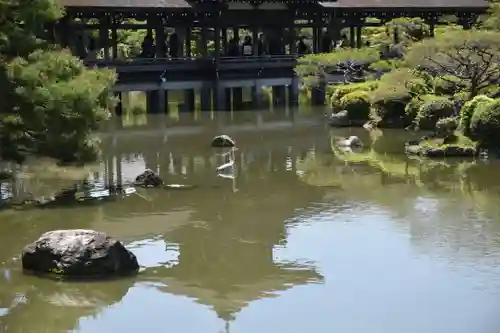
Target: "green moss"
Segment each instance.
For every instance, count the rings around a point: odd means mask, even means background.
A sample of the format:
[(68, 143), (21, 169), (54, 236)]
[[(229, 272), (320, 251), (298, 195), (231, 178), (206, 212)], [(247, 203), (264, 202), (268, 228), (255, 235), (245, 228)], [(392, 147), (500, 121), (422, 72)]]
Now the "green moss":
[(350, 120), (368, 120), (370, 112), (370, 96), (368, 92), (364, 91), (354, 91), (341, 98), (340, 103), (340, 109), (348, 111), (347, 112)]
[(341, 99), (346, 95), (355, 92), (359, 91), (368, 92), (372, 91), (376, 89), (378, 85), (378, 81), (366, 81), (368, 82), (357, 83), (353, 83), (345, 85), (338, 85), (332, 88), (333, 92), (330, 99), (330, 105), (334, 111), (342, 111), (341, 103)]

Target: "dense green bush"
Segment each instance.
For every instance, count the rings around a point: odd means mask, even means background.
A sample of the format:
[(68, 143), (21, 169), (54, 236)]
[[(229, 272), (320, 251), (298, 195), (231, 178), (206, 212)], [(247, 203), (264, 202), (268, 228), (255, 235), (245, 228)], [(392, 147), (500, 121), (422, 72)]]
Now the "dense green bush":
[(470, 132), (472, 139), (476, 140), (487, 146), (492, 146), (497, 145), (500, 141), (500, 98), (489, 103), (479, 103), (473, 113), (470, 123)]
[(433, 98), (429, 98), (422, 104), (416, 117), (414, 121), (417, 128), (424, 130), (432, 130), (436, 128), (436, 124), (440, 119), (449, 117), (453, 116), (454, 112), (454, 104), (449, 100), (443, 97), (436, 96)]
[(370, 96), (368, 92), (364, 91), (354, 91), (342, 97), (340, 101), (340, 108), (347, 111), (350, 120), (368, 120), (370, 112)]
[(376, 89), (378, 85), (378, 81), (366, 81), (368, 82), (357, 83), (353, 83), (345, 85), (338, 85), (331, 96), (330, 101), (331, 108), (335, 111), (341, 111), (342, 109), (340, 104), (341, 100), (344, 96), (353, 92), (360, 91), (370, 92)]
[[(109, 109), (112, 105), (109, 96), (109, 89), (115, 81), (115, 73), (110, 70), (87, 70), (82, 62), (66, 51), (57, 51), (49, 52), (40, 50), (31, 54), (26, 58), (16, 58), (8, 65), (7, 72), (9, 80), (17, 87), (11, 97), (15, 104), (15, 108), (0, 113), (0, 136), (5, 146), (22, 148), (24, 154), (39, 154), (55, 158), (64, 162), (77, 161), (94, 161), (97, 153), (95, 143), (91, 135), (92, 130), (96, 130), (99, 122), (109, 116)], [(11, 156), (11, 158), (21, 158), (21, 156)]]
[(485, 103), (487, 104), (493, 102), (494, 100), (484, 95), (478, 95), (471, 100), (466, 102), (462, 107), (460, 113), (460, 117), (459, 126), (466, 136), (470, 136), (470, 126), (472, 117), (479, 105)]
[(405, 107), (405, 113), (406, 117), (409, 121), (413, 121), (417, 116), (422, 105), (428, 100), (433, 98), (435, 96), (431, 95), (417, 95), (411, 99)]

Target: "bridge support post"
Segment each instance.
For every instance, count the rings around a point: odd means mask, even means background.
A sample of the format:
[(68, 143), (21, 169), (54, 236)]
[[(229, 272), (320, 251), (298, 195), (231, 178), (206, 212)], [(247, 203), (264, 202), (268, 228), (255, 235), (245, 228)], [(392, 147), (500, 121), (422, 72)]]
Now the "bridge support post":
[(241, 110), (243, 107), (243, 88), (237, 87), (239, 88), (233, 88), (232, 90), (232, 94), (233, 110), (236, 111)]
[(272, 93), (273, 105), (280, 106), (285, 106), (286, 104), (286, 91), (285, 86), (273, 86), (272, 89)]
[(226, 98), (226, 89), (222, 87), (221, 86), (219, 82), (216, 82), (213, 91), (213, 102), (214, 110), (217, 111), (221, 111), (226, 110), (227, 99)]
[(123, 105), (122, 92), (118, 92), (114, 94), (118, 101), (115, 107), (115, 114), (120, 117), (121, 116), (123, 115)]
[(233, 110), (232, 109), (232, 89), (230, 88), (225, 88), (224, 99), (225, 104), (224, 106), (224, 110), (229, 111)]
[(212, 105), (212, 101), (211, 92), (210, 88), (205, 88), (205, 87), (200, 90), (200, 97), (201, 111), (211, 111)]
[(163, 101), (162, 94), (163, 90), (156, 90), (152, 91), (148, 91), (146, 94), (147, 106), (147, 113), (150, 114), (156, 114), (160, 113), (164, 106)]
[(288, 103), (289, 107), (299, 106), (299, 81), (297, 77), (292, 78), (292, 82), (288, 87)]
[(189, 112), (193, 112), (195, 109), (195, 94), (193, 89), (188, 89), (184, 91), (184, 109), (183, 111)]
[(311, 102), (313, 106), (324, 106), (326, 103), (326, 83), (324, 80), (320, 80), (320, 82), (312, 89), (311, 94)]
[(258, 108), (262, 107), (263, 102), (262, 87), (258, 82), (256, 82), (254, 87), (252, 87), (252, 103), (254, 108)]

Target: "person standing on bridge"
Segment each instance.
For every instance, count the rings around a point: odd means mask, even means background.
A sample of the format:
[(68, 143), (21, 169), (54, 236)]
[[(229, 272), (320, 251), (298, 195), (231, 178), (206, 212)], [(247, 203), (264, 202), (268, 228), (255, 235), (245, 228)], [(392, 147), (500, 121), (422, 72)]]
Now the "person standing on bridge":
[(243, 56), (252, 56), (253, 54), (253, 47), (252, 38), (249, 36), (245, 36), (245, 38), (242, 47), (242, 52)]
[(308, 46), (305, 42), (305, 37), (303, 36), (301, 36), (297, 44), (297, 51), (299, 55), (302, 55), (310, 53), (310, 50)]
[(232, 37), (229, 42), (227, 52), (227, 56), (232, 57), (238, 57), (240, 54), (240, 50), (239, 41), (234, 37)]
[(142, 51), (140, 55), (138, 56), (141, 58), (154, 58), (155, 54), (155, 46), (151, 30), (148, 30), (148, 32), (144, 39), (142, 43)]
[(180, 41), (177, 33), (176, 32), (172, 32), (174, 33), (170, 34), (168, 43), (169, 45), (169, 54), (171, 58), (176, 58), (180, 56)]

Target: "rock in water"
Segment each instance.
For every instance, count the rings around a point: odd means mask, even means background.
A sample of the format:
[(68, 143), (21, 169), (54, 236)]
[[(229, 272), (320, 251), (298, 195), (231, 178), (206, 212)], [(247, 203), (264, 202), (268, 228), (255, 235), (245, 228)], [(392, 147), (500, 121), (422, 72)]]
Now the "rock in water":
[(332, 114), (328, 119), (328, 124), (333, 127), (346, 127), (350, 125), (349, 116), (348, 117), (348, 112), (344, 110), (337, 113)]
[(66, 277), (84, 278), (89, 277), (107, 277), (129, 275), (137, 272), (139, 267), (136, 256), (125, 248), (121, 242), (108, 236), (103, 233), (91, 230), (76, 229), (72, 230), (57, 230), (44, 233), (38, 240), (26, 246), (22, 253), (22, 265), (24, 270), (36, 273), (47, 273), (56, 274)]
[(150, 187), (159, 187), (163, 185), (164, 183), (160, 176), (155, 172), (149, 169), (147, 169), (141, 174), (136, 177), (135, 181), (135, 185), (139, 186)]
[(233, 139), (226, 135), (219, 135), (221, 136), (216, 136), (212, 141), (211, 146), (214, 147), (224, 148), (225, 147), (235, 147), (235, 142)]

